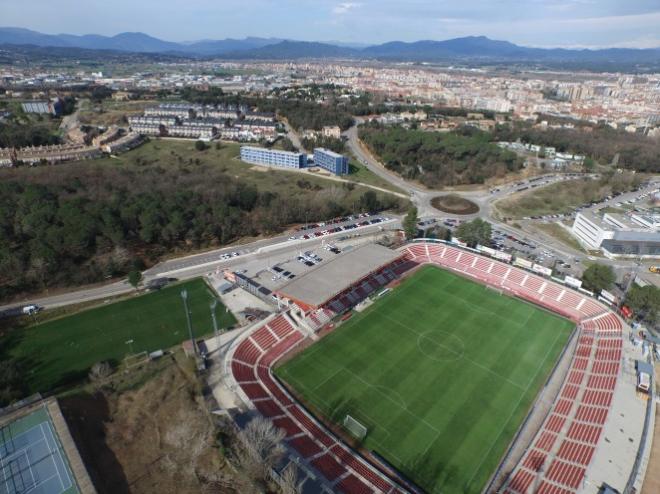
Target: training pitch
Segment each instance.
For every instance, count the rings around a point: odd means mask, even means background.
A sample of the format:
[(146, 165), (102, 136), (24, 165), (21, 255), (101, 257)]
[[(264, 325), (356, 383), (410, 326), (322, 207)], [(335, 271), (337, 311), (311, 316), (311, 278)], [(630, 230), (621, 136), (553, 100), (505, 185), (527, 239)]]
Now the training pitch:
[(75, 494), (79, 492), (74, 482), (74, 477), (47, 411), (43, 408), (35, 411), (26, 416), (0, 428), (0, 494)]
[(456, 493), (479, 493), (495, 469), (571, 334), (573, 323), (527, 303), (504, 295), (436, 267), (424, 267), (362, 313), (358, 314), (329, 335), (276, 370), (277, 375), (292, 386), (314, 410), (340, 425), (348, 413), (369, 428), (363, 446), (378, 453), (405, 475), (429, 492)]
[[(184, 308), (180, 293), (185, 288), (188, 293), (188, 301), (195, 337), (213, 332), (210, 305), (215, 296), (201, 279), (191, 281), (167, 287), (158, 291), (88, 310), (33, 326), (7, 339), (10, 355), (23, 361), (25, 368), (30, 369), (26, 379), (30, 392), (44, 391), (84, 378), (94, 363), (106, 360), (121, 361), (127, 354), (169, 348), (188, 338), (188, 333)], [(235, 319), (219, 302), (215, 310), (219, 328), (226, 328), (235, 323)]]

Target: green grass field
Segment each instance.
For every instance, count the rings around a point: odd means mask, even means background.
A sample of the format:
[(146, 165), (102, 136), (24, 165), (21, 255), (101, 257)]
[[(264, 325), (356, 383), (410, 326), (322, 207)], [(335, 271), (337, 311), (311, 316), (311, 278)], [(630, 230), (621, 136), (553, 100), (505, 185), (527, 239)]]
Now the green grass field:
[(348, 413), (369, 427), (364, 446), (377, 452), (427, 491), (437, 493), (479, 493), (490, 477), (565, 345), (574, 325), (570, 322), (517, 299), (502, 295), (483, 286), (434, 267), (426, 267), (322, 340), (276, 370), (277, 375), (296, 389), (317, 412), (339, 424)]
[[(69, 316), (53, 320), (24, 329), (10, 332), (2, 344), (10, 345), (9, 354), (21, 360), (30, 371), (26, 378), (30, 392), (45, 391), (57, 386), (74, 382), (84, 378), (93, 364), (105, 360), (121, 361), (130, 351), (130, 347), (126, 342), (132, 339), (132, 352), (151, 351), (170, 348), (188, 338), (188, 333), (180, 290), (187, 288), (193, 328), (197, 337), (207, 334), (213, 330), (209, 305), (214, 295), (200, 278), (187, 282), (171, 286), (158, 291), (88, 310)], [(227, 312), (222, 304), (218, 303), (215, 311), (219, 327), (226, 328), (235, 323), (233, 315)]]

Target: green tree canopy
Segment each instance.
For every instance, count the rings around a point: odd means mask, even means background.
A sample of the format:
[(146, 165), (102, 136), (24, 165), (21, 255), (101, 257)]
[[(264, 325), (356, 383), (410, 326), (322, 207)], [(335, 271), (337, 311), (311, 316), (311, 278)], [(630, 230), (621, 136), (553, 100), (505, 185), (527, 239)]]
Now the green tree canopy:
[(613, 270), (610, 266), (602, 264), (594, 263), (589, 266), (583, 273), (582, 280), (586, 289), (596, 292), (600, 292), (602, 290), (609, 290), (612, 286), (615, 280), (615, 275)]
[(409, 210), (403, 221), (403, 228), (407, 239), (412, 239), (416, 237), (417, 233), (417, 224), (418, 220), (417, 213), (417, 208), (413, 206)]
[(137, 288), (140, 283), (142, 279), (142, 273), (138, 270), (131, 270), (128, 275), (128, 280), (131, 285), (135, 288), (137, 289)]
[(13, 359), (0, 361), (0, 408), (4, 407), (21, 398), (25, 393), (25, 380), (20, 368), (17, 360)]
[(467, 244), (471, 247), (474, 247), (478, 244), (486, 246), (490, 245), (491, 240), (492, 230), (490, 223), (479, 218), (475, 218), (474, 220), (462, 223), (456, 230), (456, 237)]
[(649, 285), (642, 287), (634, 284), (628, 292), (625, 301), (626, 304), (639, 319), (650, 324), (656, 324), (660, 313), (660, 289), (653, 285)]

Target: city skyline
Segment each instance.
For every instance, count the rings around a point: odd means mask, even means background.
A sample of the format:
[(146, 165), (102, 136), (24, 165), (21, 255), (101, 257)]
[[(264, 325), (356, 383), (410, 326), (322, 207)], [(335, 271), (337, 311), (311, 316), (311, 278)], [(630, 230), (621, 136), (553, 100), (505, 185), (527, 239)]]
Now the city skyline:
[(1, 9), (4, 25), (27, 28), (46, 33), (97, 34), (109, 36), (128, 31), (139, 31), (165, 40), (178, 42), (205, 39), (241, 38), (252, 36), (281, 38), (305, 41), (340, 42), (363, 44), (376, 44), (393, 40), (412, 41), (427, 39), (441, 40), (472, 35), (482, 35), (526, 46), (551, 47), (632, 47), (639, 48), (660, 47), (660, 8), (654, 0), (636, 0), (623, 4), (614, 0), (500, 0), (496, 2), (479, 0), (467, 7), (458, 1), (433, 2), (426, 0), (399, 2), (388, 0), (332, 1), (284, 0), (276, 4), (262, 0), (225, 0), (220, 4), (206, 0), (187, 2), (146, 0), (138, 3), (119, 0), (111, 4), (93, 1), (81, 11), (79, 1), (64, 0), (56, 4), (43, 0), (34, 0), (29, 13), (18, 0), (4, 0)]

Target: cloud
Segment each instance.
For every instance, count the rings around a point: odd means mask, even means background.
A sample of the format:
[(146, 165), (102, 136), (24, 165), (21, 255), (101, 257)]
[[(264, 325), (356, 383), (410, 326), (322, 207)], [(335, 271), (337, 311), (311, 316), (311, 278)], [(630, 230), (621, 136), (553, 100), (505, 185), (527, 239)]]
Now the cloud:
[(347, 13), (352, 10), (361, 6), (361, 3), (353, 2), (343, 2), (335, 6), (332, 10), (333, 14), (338, 15), (342, 15)]

